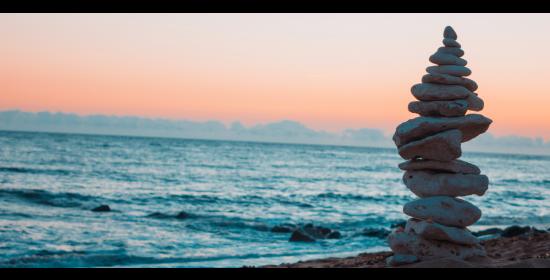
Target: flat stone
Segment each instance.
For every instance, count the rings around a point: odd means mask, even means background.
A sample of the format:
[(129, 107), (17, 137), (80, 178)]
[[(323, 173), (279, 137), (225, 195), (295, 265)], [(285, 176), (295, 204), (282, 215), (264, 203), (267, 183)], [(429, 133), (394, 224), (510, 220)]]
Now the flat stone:
[(459, 48), (461, 47), (460, 43), (459, 43), (454, 39), (448, 38), (444, 38), (442, 42), (443, 42), (444, 46), (449, 47), (455, 47)]
[(464, 99), (470, 96), (471, 92), (463, 86), (457, 85), (444, 85), (428, 83), (419, 83), (421, 84), (416, 84), (411, 87), (411, 92), (416, 99), (423, 101), (434, 101), (449, 100)]
[(418, 140), (442, 131), (453, 129), (459, 129), (462, 133), (462, 143), (472, 139), (487, 130), (492, 122), (492, 120), (479, 114), (469, 114), (461, 117), (419, 117), (406, 121), (398, 126), (393, 136), (393, 140), (397, 147), (400, 147), (410, 142)]
[(484, 101), (480, 98), (478, 97), (476, 93), (471, 93), (466, 100), (466, 101), (468, 105), (468, 109), (474, 111), (481, 111), (484, 107)]
[(413, 159), (418, 158), (445, 161), (451, 161), (461, 156), (461, 140), (463, 137), (460, 131), (460, 130), (454, 129), (435, 134), (419, 140), (410, 142), (398, 148), (398, 152), (401, 157), (405, 159)]
[(447, 38), (455, 40), (457, 39), (457, 35), (453, 28), (450, 26), (446, 26), (443, 33), (444, 38)]
[(451, 258), (437, 258), (420, 262), (399, 266), (402, 268), (483, 268), (487, 266), (485, 266), (470, 262), (469, 260), (465, 260), (449, 257)]
[(473, 224), (481, 218), (481, 210), (472, 204), (464, 200), (445, 196), (435, 196), (433, 197), (422, 198), (406, 203), (403, 209), (404, 213), (414, 218), (433, 221), (443, 225), (455, 227), (466, 227)]
[(449, 196), (454, 197), (461, 196), (476, 195), (481, 196), (487, 191), (489, 182), (488, 177), (484, 175), (449, 173), (440, 173), (432, 171), (406, 171), (403, 176), (403, 180), (406, 186), (415, 194), (420, 197), (443, 196)]
[(415, 263), (419, 261), (419, 260), (416, 256), (412, 255), (400, 254), (395, 254), (392, 256), (387, 258), (385, 263), (389, 266), (397, 266), (402, 265)]
[(435, 64), (440, 65), (454, 65), (465, 66), (467, 65), (467, 61), (454, 55), (438, 52), (437, 52), (429, 57), (429, 61)]
[(443, 101), (416, 101), (410, 102), (408, 106), (408, 110), (413, 113), (416, 113), (422, 116), (440, 116), (449, 117), (464, 116), (468, 109), (468, 101), (461, 99), (457, 100)]
[(460, 85), (466, 87), (469, 91), (473, 92), (473, 91), (477, 90), (478, 86), (476, 82), (472, 80), (467, 78), (454, 76), (445, 74), (427, 74), (422, 77), (422, 82), (425, 83), (443, 84), (452, 85)]
[(468, 76), (471, 74), (471, 70), (465, 66), (449, 65), (442, 65), (440, 66), (430, 66), (426, 68), (426, 71), (431, 74), (445, 74), (462, 77), (463, 76)]
[(475, 257), (482, 257), (486, 256), (486, 252), (482, 246), (478, 244), (472, 245), (463, 245), (445, 241), (433, 240), (427, 240), (418, 235), (413, 232), (408, 232), (403, 231), (390, 234), (388, 238), (388, 243), (390, 247), (395, 254), (408, 255), (413, 255), (422, 261), (444, 258), (462, 259), (460, 260), (469, 259)]
[(474, 245), (479, 244), (479, 239), (472, 234), (468, 229), (464, 228), (450, 227), (439, 224), (434, 222), (416, 219), (412, 218), (413, 219), (409, 219), (405, 228), (405, 232), (412, 232), (421, 237), (428, 240), (433, 240), (446, 241), (459, 244), (466, 245)]
[(109, 212), (111, 211), (111, 207), (110, 209), (109, 205), (101, 205), (92, 209), (91, 210), (91, 211), (96, 212)]
[(431, 170), (445, 172), (480, 175), (480, 169), (476, 166), (467, 162), (460, 160), (447, 161), (447, 162), (442, 161), (430, 160), (425, 160), (419, 159), (417, 160), (410, 160), (399, 164), (399, 168), (406, 171), (411, 170)]
[(451, 54), (457, 56), (457, 57), (461, 57), (464, 55), (464, 51), (460, 48), (454, 47), (439, 47), (437, 51), (443, 53)]

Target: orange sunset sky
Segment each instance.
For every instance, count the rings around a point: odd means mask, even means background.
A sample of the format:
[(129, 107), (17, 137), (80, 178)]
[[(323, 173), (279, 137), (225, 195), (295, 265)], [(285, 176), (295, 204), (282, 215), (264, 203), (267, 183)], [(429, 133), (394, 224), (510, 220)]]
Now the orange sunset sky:
[(415, 116), (407, 111), (407, 103), (413, 100), (409, 87), (418, 82), (430, 64), (428, 58), (441, 44), (443, 27), (450, 24), (456, 30), (474, 79), (479, 85), (478, 93), (485, 101), (486, 107), (481, 113), (495, 120), (489, 131), (498, 136), (511, 134), (550, 139), (550, 15), (539, 14), (106, 14), (0, 14), (0, 87), (0, 110), (46, 111), (91, 114), (128, 115), (200, 121), (218, 120), (227, 124), (238, 120), (247, 125), (288, 119), (298, 121), (312, 128), (336, 132), (346, 128), (377, 127), (389, 133), (401, 122)]

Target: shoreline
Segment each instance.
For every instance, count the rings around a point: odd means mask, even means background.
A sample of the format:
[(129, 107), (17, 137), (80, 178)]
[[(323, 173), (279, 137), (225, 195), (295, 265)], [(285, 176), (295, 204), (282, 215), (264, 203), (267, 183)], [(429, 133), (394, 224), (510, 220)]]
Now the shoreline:
[[(447, 268), (454, 267), (458, 268), (477, 267), (500, 268), (550, 268), (550, 232), (533, 229), (512, 237), (498, 237), (480, 241), (487, 252), (487, 257), (462, 261), (454, 259), (440, 259), (429, 261), (425, 261), (407, 265), (398, 266), (404, 268), (436, 267)], [(257, 268), (387, 268), (386, 259), (394, 254), (388, 251), (386, 252), (364, 253), (355, 256), (342, 258), (331, 257), (327, 258), (302, 261), (294, 263), (284, 263), (277, 265), (272, 265), (260, 266)]]

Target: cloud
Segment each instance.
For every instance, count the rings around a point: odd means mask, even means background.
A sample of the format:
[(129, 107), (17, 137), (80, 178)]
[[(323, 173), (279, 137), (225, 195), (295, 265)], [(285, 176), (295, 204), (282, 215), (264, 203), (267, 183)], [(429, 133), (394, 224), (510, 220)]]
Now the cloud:
[[(99, 115), (81, 116), (75, 114), (43, 112), (35, 113), (13, 110), (0, 112), (0, 130), (6, 130), (97, 134), (140, 136), (189, 138), (252, 141), (292, 143), (342, 145), (396, 148), (390, 136), (385, 135), (383, 130), (369, 128), (347, 129), (340, 133), (332, 133), (314, 130), (296, 121), (286, 120), (246, 127), (239, 122), (235, 122), (228, 126), (218, 121), (197, 122), (182, 120), (155, 119), (127, 116), (123, 117)], [(488, 132), (468, 142), (462, 144), (465, 151), (501, 152), (508, 153), (543, 154), (550, 155), (550, 141), (546, 142), (541, 138), (533, 138), (511, 135), (497, 138)]]

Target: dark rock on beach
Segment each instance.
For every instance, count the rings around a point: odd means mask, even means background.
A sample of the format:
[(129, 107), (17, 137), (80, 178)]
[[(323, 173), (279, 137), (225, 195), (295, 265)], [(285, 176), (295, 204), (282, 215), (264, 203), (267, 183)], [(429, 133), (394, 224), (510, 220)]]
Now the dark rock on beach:
[[(312, 242), (318, 239), (338, 239), (342, 236), (340, 232), (324, 227), (320, 226), (316, 226), (312, 224), (307, 224), (294, 230), (289, 240), (289, 241), (293, 242), (297, 241), (308, 242)], [(287, 228), (278, 227), (277, 230), (287, 230)]]
[(526, 233), (530, 231), (531, 229), (530, 227), (526, 226), (527, 227), (516, 226), (512, 226), (505, 229), (504, 230), (501, 234), (502, 237), (513, 237), (521, 235)]
[(382, 239), (385, 239), (390, 233), (390, 231), (386, 229), (374, 228), (365, 228), (362, 233), (362, 235), (370, 237), (374, 237)]
[(524, 235), (530, 233), (536, 234), (539, 233), (543, 233), (546, 231), (535, 229), (537, 228), (527, 226), (523, 227), (514, 225), (516, 226), (512, 226), (505, 229), (504, 230), (501, 234), (502, 237), (512, 237)]
[(186, 219), (191, 217), (192, 216), (191, 214), (184, 211), (182, 211), (175, 215), (172, 215), (159, 212), (155, 212), (148, 215), (147, 216), (147, 217), (161, 219)]
[(110, 209), (109, 205), (101, 205), (99, 206), (94, 208), (90, 211), (97, 212), (107, 212), (111, 211), (111, 207)]
[(280, 224), (282, 225), (278, 225), (271, 228), (271, 232), (278, 233), (290, 233), (296, 230), (297, 228), (297, 226), (293, 224)]
[(475, 232), (472, 232), (473, 235), (477, 237), (481, 236), (494, 235), (498, 235), (502, 234), (503, 230), (498, 228), (491, 228), (487, 229)]
[(289, 240), (291, 242), (315, 242), (315, 239), (301, 229), (298, 229), (293, 232)]
[(178, 213), (175, 217), (177, 219), (186, 219), (191, 217), (192, 216), (188, 213), (184, 211), (182, 211)]

